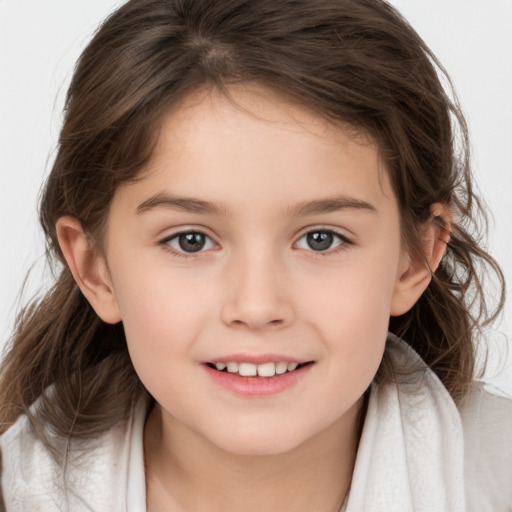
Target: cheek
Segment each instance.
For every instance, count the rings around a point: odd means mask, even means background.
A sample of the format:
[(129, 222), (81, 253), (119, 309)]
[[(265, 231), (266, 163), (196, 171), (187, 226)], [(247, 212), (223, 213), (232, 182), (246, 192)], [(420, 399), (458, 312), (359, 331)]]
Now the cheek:
[[(159, 283), (152, 287), (140, 288), (129, 294), (130, 298), (125, 295), (121, 310), (129, 354), (135, 370), (146, 389), (160, 402), (166, 403), (170, 411), (175, 411), (187, 406), (188, 395), (183, 393), (183, 389), (190, 386), (190, 370), (191, 356), (194, 352), (194, 345), (204, 324), (201, 315), (202, 310), (194, 293), (186, 289), (181, 292), (174, 288)], [(168, 397), (174, 397), (171, 402)]]
[(398, 261), (398, 251), (389, 251), (385, 257), (366, 256), (356, 257), (334, 270), (329, 268), (329, 276), (317, 276), (315, 288), (315, 280), (304, 282), (305, 288), (295, 290), (294, 295), (308, 298), (303, 304), (300, 315), (309, 320), (311, 328), (316, 330), (319, 338), (323, 340), (332, 371), (337, 373), (346, 384), (361, 386), (363, 391), (373, 378), (378, 369), (381, 360), (389, 325), (390, 307), (395, 284)]
[(204, 326), (206, 313), (209, 309), (211, 301), (205, 295), (200, 293), (196, 283), (192, 283), (176, 274), (169, 275), (164, 268), (145, 266), (142, 270), (128, 269), (121, 264), (116, 267), (116, 272), (112, 277), (130, 353), (136, 370), (154, 367), (155, 363), (165, 361), (166, 365), (186, 353)]
[[(324, 269), (300, 280), (301, 284), (300, 288), (294, 291), (295, 297), (305, 297), (302, 313), (306, 316), (316, 316), (320, 319), (319, 324), (331, 330), (342, 326), (343, 331), (348, 330), (365, 332), (383, 324), (387, 327), (390, 313), (390, 307), (395, 285), (398, 261), (398, 257), (390, 255), (385, 260), (372, 256), (368, 257), (356, 255), (352, 258), (347, 260), (335, 268)], [(314, 314), (308, 315), (308, 311)]]

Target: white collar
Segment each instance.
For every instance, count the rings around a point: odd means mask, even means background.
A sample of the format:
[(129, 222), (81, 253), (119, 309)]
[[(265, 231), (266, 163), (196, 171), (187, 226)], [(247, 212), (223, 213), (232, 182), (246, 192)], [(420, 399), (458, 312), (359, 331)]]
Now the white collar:
[(405, 369), (404, 375), (397, 376), (397, 383), (373, 384), (357, 456), (350, 493), (346, 508), (346, 512), (376, 511), (397, 512), (422, 512), (441, 511), (460, 512), (465, 511), (463, 434), (461, 420), (454, 401), (438, 378), (406, 343), (391, 335), (388, 339), (387, 353), (395, 370)]

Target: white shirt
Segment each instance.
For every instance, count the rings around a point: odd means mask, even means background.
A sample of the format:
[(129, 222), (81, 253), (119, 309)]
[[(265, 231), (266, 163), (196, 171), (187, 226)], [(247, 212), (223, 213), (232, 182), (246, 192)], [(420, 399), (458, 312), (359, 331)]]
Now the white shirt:
[[(512, 511), (512, 401), (486, 392), (482, 384), (475, 384), (458, 410), (440, 381), (405, 343), (392, 338), (387, 344), (394, 366), (411, 360), (419, 366), (411, 378), (397, 384), (373, 385), (355, 466), (349, 497), (344, 507), (347, 512), (508, 512)], [(146, 512), (143, 446), (143, 430), (147, 412), (147, 401), (144, 397), (138, 402), (127, 422), (123, 422), (93, 440), (73, 442), (64, 481), (62, 469), (32, 430), (26, 417), (22, 416), (0, 439), (3, 462), (2, 488), (7, 512)]]

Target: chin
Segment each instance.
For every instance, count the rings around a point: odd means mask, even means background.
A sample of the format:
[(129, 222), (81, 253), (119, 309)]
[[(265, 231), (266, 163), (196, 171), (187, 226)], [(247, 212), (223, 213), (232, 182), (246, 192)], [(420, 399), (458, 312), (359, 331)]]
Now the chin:
[(231, 438), (224, 446), (218, 446), (223, 450), (237, 456), (246, 457), (253, 457), (276, 456), (289, 452), (301, 444), (302, 443), (290, 443), (289, 439), (281, 441), (274, 439), (265, 440), (257, 439), (236, 439)]
[(292, 451), (296, 448), (304, 443), (309, 437), (305, 435), (300, 435), (298, 431), (293, 432), (288, 428), (284, 429), (266, 428), (253, 428), (243, 429), (239, 427), (221, 433), (216, 439), (209, 438), (219, 449), (237, 456), (271, 456), (280, 455)]

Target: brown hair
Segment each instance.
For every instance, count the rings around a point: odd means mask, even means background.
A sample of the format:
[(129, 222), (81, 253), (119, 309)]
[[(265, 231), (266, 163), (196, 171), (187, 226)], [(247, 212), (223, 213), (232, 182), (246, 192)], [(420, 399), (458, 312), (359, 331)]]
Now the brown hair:
[[(444, 91), (439, 78), (447, 75), (421, 39), (397, 11), (382, 0), (130, 0), (105, 21), (79, 59), (68, 93), (58, 152), (41, 201), (40, 219), (47, 238), (48, 256), (60, 262), (59, 275), (53, 288), (40, 300), (26, 307), (19, 316), (10, 349), (0, 370), (0, 425), (3, 431), (22, 413), (26, 413), (41, 434), (44, 421), (64, 436), (91, 436), (105, 429), (124, 416), (143, 389), (128, 356), (122, 325), (107, 325), (100, 320), (80, 292), (64, 262), (57, 240), (55, 226), (57, 219), (67, 214), (76, 218), (101, 248), (102, 229), (118, 184), (134, 179), (151, 157), (162, 116), (184, 96), (206, 85), (226, 91), (229, 84), (255, 82), (279, 93), (284, 98), (308, 107), (335, 123), (344, 122), (370, 135), (377, 143), (386, 162), (399, 205), (404, 239), (412, 250), (422, 252), (418, 226), (429, 218), (431, 204), (438, 202), (451, 206), (456, 216), (446, 254), (424, 295), (408, 314), (390, 319), (390, 330), (407, 340), (439, 377), (456, 400), (460, 399), (474, 376), (476, 344), (481, 326), (494, 318), (503, 305), (504, 282), (499, 266), (481, 247), (479, 223), (484, 213), (472, 189), (466, 124), (455, 99)], [(500, 291), (495, 309), (488, 310), (483, 291), (486, 267), (495, 274)], [(28, 408), (41, 395), (37, 410)]]

